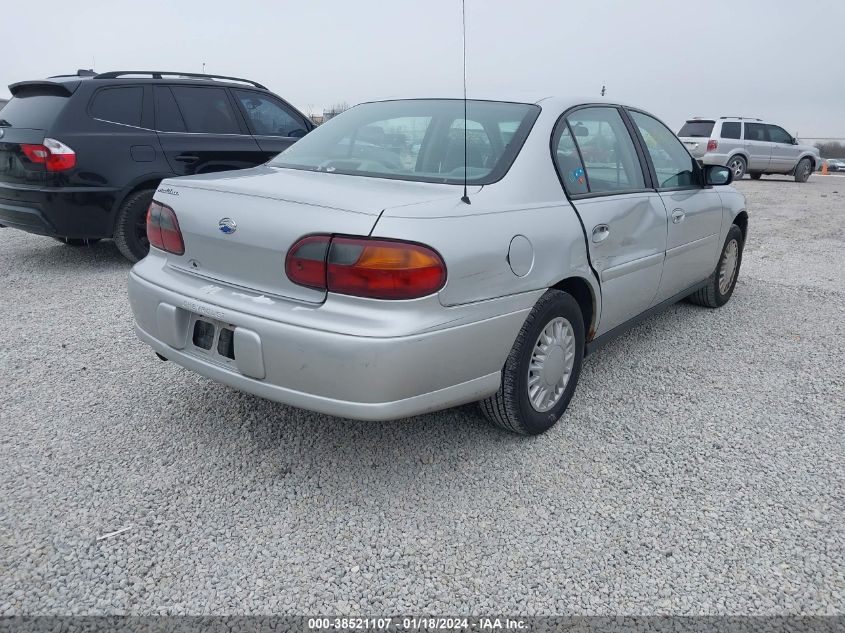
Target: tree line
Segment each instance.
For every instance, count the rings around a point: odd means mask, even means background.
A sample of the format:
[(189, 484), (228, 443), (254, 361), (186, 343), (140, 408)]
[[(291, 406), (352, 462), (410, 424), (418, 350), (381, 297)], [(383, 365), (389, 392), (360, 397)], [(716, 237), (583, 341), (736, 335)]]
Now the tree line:
[(845, 143), (837, 141), (830, 141), (828, 142), (819, 142), (814, 145), (820, 150), (820, 155), (824, 158), (845, 158)]

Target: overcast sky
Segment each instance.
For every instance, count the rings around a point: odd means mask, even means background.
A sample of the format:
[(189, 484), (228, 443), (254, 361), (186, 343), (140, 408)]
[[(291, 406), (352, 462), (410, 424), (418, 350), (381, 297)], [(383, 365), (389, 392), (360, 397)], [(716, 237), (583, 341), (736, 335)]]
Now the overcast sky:
[[(845, 1), (759, 0), (692, 2), (635, 1), (467, 0), (468, 94), (517, 93), (597, 96), (605, 83), (609, 98), (636, 104), (664, 119), (676, 131), (689, 116), (745, 115), (769, 118), (803, 137), (845, 137)], [(123, 69), (201, 70), (256, 79), (304, 111), (317, 111), (338, 101), (353, 103), (390, 96), (441, 96), (461, 93), (461, 0), (238, 0), (120, 0), (76, 2), (41, 0), (3, 3), (4, 53), (0, 68), (0, 96), (8, 97), (8, 83), (94, 67), (98, 71)]]

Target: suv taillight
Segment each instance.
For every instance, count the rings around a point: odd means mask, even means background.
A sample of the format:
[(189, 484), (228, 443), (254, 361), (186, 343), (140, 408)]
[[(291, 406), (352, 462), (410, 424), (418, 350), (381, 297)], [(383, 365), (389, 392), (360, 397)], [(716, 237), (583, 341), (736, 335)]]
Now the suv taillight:
[(185, 252), (183, 239), (176, 215), (172, 208), (153, 200), (148, 210), (146, 223), (148, 239), (151, 245), (161, 250), (177, 255), (181, 255)]
[(446, 267), (440, 255), (429, 247), (416, 243), (361, 237), (313, 235), (301, 239), (290, 248), (285, 261), (285, 271), (290, 280), (297, 284), (336, 293), (376, 299), (415, 299), (435, 293), (446, 284)]
[(66, 171), (76, 166), (76, 154), (70, 147), (52, 138), (44, 138), (42, 144), (21, 144), (21, 149), (26, 157), (32, 162), (36, 164), (44, 164), (47, 171), (52, 172)]
[(707, 147), (707, 151), (714, 151), (718, 148), (718, 143), (716, 139), (712, 139), (708, 141)]

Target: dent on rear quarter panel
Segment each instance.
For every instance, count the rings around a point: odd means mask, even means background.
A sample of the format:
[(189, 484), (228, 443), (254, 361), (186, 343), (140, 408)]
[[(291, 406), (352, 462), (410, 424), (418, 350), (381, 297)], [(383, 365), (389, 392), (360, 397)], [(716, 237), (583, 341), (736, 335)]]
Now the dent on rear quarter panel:
[[(592, 274), (588, 263), (582, 227), (567, 201), (529, 208), (515, 207), (485, 207), (480, 194), (473, 201), (472, 208), (456, 199), (455, 204), (440, 202), (435, 205), (419, 205), (402, 217), (391, 217), (389, 209), (376, 224), (373, 236), (417, 241), (435, 248), (443, 257), (447, 267), (447, 284), (439, 294), (443, 306), (452, 306), (537, 290), (544, 290), (566, 277), (579, 276), (589, 280)], [(533, 246), (534, 263), (527, 275), (518, 278), (509, 265), (508, 252), (512, 239), (519, 234), (525, 236)]]

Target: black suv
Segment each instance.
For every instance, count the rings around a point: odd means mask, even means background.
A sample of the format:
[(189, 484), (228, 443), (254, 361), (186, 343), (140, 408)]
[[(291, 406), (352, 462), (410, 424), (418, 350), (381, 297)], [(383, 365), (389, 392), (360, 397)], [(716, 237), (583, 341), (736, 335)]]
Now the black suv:
[(0, 113), (0, 224), (54, 237), (74, 246), (113, 237), (122, 254), (135, 262), (149, 251), (144, 218), (153, 194), (163, 178), (244, 168), (262, 164), (314, 128), (307, 117), (257, 82), (230, 77), (153, 71), (132, 71), (101, 73), (80, 70), (77, 74), (9, 85), (13, 97)]

